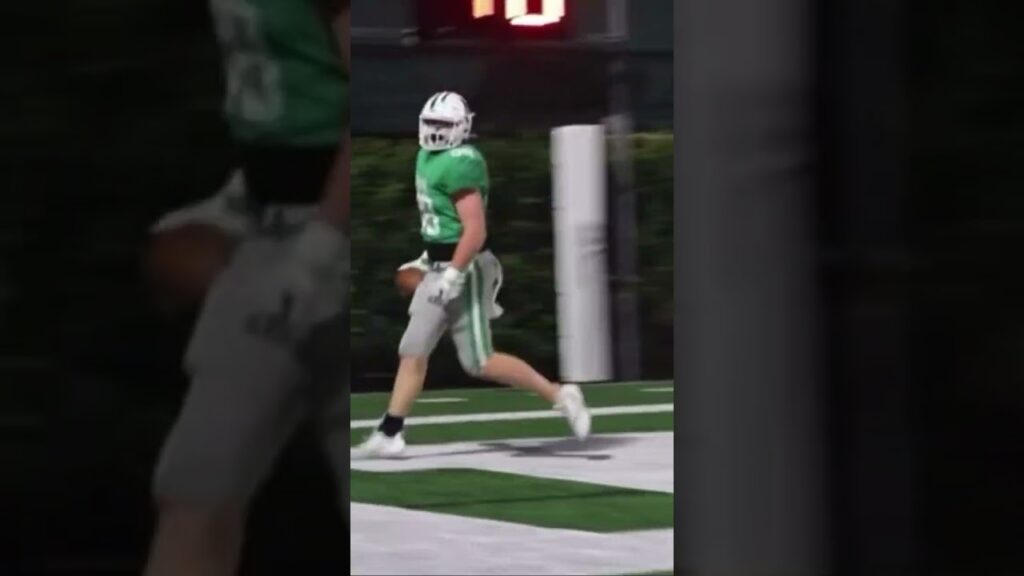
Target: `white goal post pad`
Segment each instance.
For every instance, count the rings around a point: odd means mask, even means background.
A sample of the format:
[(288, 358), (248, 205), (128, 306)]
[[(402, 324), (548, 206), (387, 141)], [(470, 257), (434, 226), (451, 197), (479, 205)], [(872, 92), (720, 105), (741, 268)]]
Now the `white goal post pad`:
[(604, 126), (599, 125), (575, 125), (555, 128), (551, 134), (551, 147), (555, 257), (560, 378), (564, 382), (587, 382), (612, 380), (613, 374), (611, 323), (608, 283), (606, 141)]

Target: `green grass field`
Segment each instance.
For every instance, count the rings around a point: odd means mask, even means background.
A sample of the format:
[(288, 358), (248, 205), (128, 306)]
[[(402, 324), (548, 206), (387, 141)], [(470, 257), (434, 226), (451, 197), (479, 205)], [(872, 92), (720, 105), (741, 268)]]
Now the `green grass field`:
[[(567, 423), (541, 399), (525, 392), (503, 389), (435, 390), (422, 395), (406, 425), (409, 458), (395, 461), (353, 461), (351, 501), (366, 505), (367, 525), (377, 525), (375, 513), (409, 515), (402, 525), (419, 522), (435, 524), (438, 541), (463, 543), (467, 548), (463, 554), (443, 559), (430, 555), (433, 562), (447, 562), (441, 573), (507, 573), (504, 568), (486, 568), (487, 556), (477, 557), (488, 543), (501, 540), (489, 532), (526, 533), (540, 548), (551, 547), (551, 563), (528, 573), (639, 574), (672, 574), (671, 537), (674, 509), (671, 487), (671, 432), (673, 428), (673, 384), (665, 381), (584, 385), (583, 390), (594, 415), (592, 439), (583, 445), (570, 438)], [(389, 395), (377, 393), (352, 396), (352, 436), (355, 444), (371, 433), (386, 407)], [(382, 552), (369, 572), (424, 573)], [(609, 556), (607, 565), (593, 559), (619, 547), (622, 541), (623, 554)], [(372, 539), (367, 539), (365, 558), (376, 558)], [(667, 560), (643, 563), (644, 553)], [(405, 530), (397, 524), (390, 527), (382, 521), (379, 530)], [(359, 533), (359, 514), (353, 517), (353, 533)], [(353, 558), (357, 558), (359, 543), (353, 540)], [(627, 545), (638, 548), (627, 555)], [(480, 543), (462, 541), (479, 537)]]

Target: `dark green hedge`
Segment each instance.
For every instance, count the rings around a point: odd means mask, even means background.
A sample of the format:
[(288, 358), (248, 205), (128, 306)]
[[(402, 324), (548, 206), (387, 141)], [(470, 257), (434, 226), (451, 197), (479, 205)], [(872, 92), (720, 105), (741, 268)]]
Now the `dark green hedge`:
[[(494, 325), (496, 347), (521, 355), (553, 375), (557, 367), (556, 319), (553, 267), (549, 145), (546, 136), (525, 136), (516, 138), (484, 139), (477, 143), (489, 161), (493, 189), (490, 208), (490, 244), (503, 263), (506, 277), (501, 299), (507, 314)], [(415, 139), (357, 138), (354, 144), (352, 209), (354, 214), (353, 251), (354, 282), (352, 343), (356, 366), (356, 386), (376, 372), (385, 378), (394, 369), (396, 348), (405, 326), (407, 302), (399, 297), (393, 287), (394, 268), (421, 252), (413, 182), (413, 166), (417, 147)], [(672, 286), (672, 136), (659, 134), (635, 136), (635, 164), (640, 200), (639, 213), (644, 377), (671, 377), (673, 301)], [(432, 368), (432, 378), (461, 379), (451, 354), (442, 352)]]

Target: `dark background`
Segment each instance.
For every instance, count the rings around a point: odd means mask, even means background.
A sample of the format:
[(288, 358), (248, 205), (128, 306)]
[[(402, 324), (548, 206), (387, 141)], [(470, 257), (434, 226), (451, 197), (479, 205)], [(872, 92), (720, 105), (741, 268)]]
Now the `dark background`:
[(832, 339), (826, 353), (831, 362), (835, 477), (836, 556), (849, 573), (869, 573), (901, 567), (924, 574), (1024, 574), (1024, 556), (1019, 545), (1024, 498), (1017, 466), (1024, 456), (1024, 436), (1019, 421), (1024, 405), (1024, 329), (1019, 260), (1024, 246), (1024, 117), (1019, 104), (1024, 93), (1024, 64), (1013, 11), (1002, 2), (911, 2), (832, 3), (820, 14), (833, 35), (823, 40), (823, 187), (819, 203), (824, 253), (824, 294), (831, 300), (826, 319)]
[(1024, 441), (1020, 416), (1024, 408), (1020, 254), (1024, 245), (1024, 146), (1021, 107), (1024, 72), (1016, 6), (1007, 2), (907, 1), (689, 0), (677, 12), (677, 143), (677, 302), (677, 466), (681, 552), (676, 570), (697, 574), (1011, 575), (1024, 573), (1021, 536)]
[[(921, 407), (930, 441), (923, 458), (927, 473), (923, 492), (932, 505), (925, 532), (933, 545), (932, 567), (1024, 573), (1024, 550), (1020, 546), (1024, 516), (1024, 481), (1016, 465), (1024, 460), (1024, 433), (1019, 419), (1024, 410), (1024, 301), (1020, 298), (1024, 281), (1020, 265), (1024, 244), (1024, 118), (1019, 104), (1024, 96), (1024, 65), (1019, 34), (1008, 3), (943, 3), (911, 23), (912, 33), (932, 42), (914, 42), (909, 49), (912, 119), (909, 129), (913, 248), (926, 254), (915, 277), (916, 333), (923, 345), (913, 350), (918, 390), (927, 401)], [(907, 13), (912, 16), (925, 5), (911, 1)]]

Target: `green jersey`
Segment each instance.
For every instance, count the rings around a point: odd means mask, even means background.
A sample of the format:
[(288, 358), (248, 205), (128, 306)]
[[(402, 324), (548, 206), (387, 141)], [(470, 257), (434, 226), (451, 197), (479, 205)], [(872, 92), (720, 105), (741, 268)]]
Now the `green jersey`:
[(429, 243), (454, 244), (460, 240), (463, 227), (451, 196), (461, 191), (475, 189), (482, 195), (485, 206), (488, 198), (489, 178), (486, 163), (481, 153), (474, 146), (464, 145), (448, 150), (432, 152), (420, 149), (417, 159), (415, 179), (417, 198), (421, 220), (421, 235), (424, 241)]
[(222, 51), (226, 76), (225, 114), (234, 137), (246, 144), (300, 146), (328, 146), (336, 144), (348, 123), (349, 83), (323, 0), (210, 0), (218, 37)]

